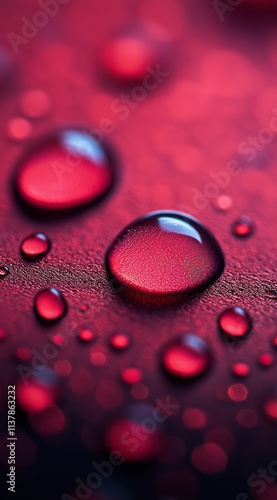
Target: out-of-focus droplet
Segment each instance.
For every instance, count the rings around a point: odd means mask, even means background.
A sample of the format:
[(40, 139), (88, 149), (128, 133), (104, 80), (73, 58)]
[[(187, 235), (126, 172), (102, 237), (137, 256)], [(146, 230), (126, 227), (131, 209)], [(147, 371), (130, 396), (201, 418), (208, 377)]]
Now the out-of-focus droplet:
[(143, 400), (147, 398), (149, 394), (149, 390), (147, 386), (144, 384), (139, 382), (139, 383), (134, 384), (131, 388), (130, 392), (134, 399), (139, 400)]
[(86, 343), (88, 343), (95, 339), (95, 333), (89, 329), (84, 328), (80, 330), (78, 334), (78, 338), (81, 342)]
[(11, 139), (16, 141), (20, 141), (28, 139), (31, 136), (32, 132), (32, 127), (31, 123), (27, 120), (20, 117), (16, 117), (16, 118), (11, 119), (7, 122), (6, 129), (7, 136)]
[(64, 429), (66, 421), (65, 416), (61, 409), (54, 405), (52, 405), (37, 413), (31, 413), (29, 416), (29, 422), (32, 428), (38, 433), (43, 436), (55, 435), (61, 433)]
[(231, 400), (235, 402), (240, 402), (246, 400), (248, 395), (248, 391), (246, 387), (242, 384), (238, 383), (240, 384), (235, 384), (231, 385), (228, 389), (228, 395)]
[(142, 373), (140, 369), (133, 367), (126, 367), (128, 368), (124, 368), (121, 373), (121, 377), (124, 382), (131, 385), (139, 383), (142, 379)]
[(178, 378), (190, 380), (195, 378), (205, 373), (208, 369), (210, 367), (212, 358), (209, 346), (205, 340), (191, 333), (186, 333), (175, 339), (166, 345), (162, 354), (162, 364), (167, 373)]
[(277, 349), (277, 335), (273, 337), (272, 340), (272, 346)]
[(54, 370), (56, 374), (62, 377), (66, 377), (70, 375), (72, 371), (72, 367), (71, 363), (67, 360), (57, 360), (54, 365)]
[(34, 304), (35, 310), (37, 314), (41, 320), (49, 322), (58, 320), (62, 318), (66, 312), (67, 308), (67, 305), (63, 296), (57, 289), (53, 288), (49, 288), (39, 291), (35, 298)]
[(8, 267), (4, 265), (5, 266), (0, 266), (0, 278), (2, 278), (6, 277), (9, 273), (10, 272)]
[(79, 309), (81, 309), (79, 310), (83, 313), (87, 311), (88, 310), (88, 306), (86, 304), (82, 304)]
[(250, 372), (250, 368), (248, 364), (240, 362), (236, 363), (235, 362), (232, 366), (232, 373), (238, 377), (243, 377), (247, 376)]
[(240, 426), (246, 428), (252, 428), (257, 426), (258, 420), (257, 414), (252, 410), (250, 409), (242, 409), (244, 410), (240, 410), (237, 414), (236, 419)]
[(227, 195), (220, 195), (216, 198), (215, 199), (213, 205), (216, 210), (221, 211), (225, 211), (229, 210), (232, 206), (233, 205), (233, 201), (231, 197)]
[(57, 401), (59, 394), (59, 380), (56, 374), (50, 369), (46, 368), (34, 378), (34, 377), (28, 379), (27, 385), (24, 381), (20, 380), (19, 381), (16, 388), (17, 398), (17, 402), (22, 410), (28, 413), (33, 413), (42, 411), (52, 406)]
[(106, 352), (93, 350), (90, 355), (90, 361), (92, 365), (97, 366), (101, 366), (105, 364), (106, 362), (106, 354), (104, 353)]
[(30, 348), (27, 346), (18, 346), (15, 351), (15, 358), (19, 361), (23, 362), (27, 362), (31, 360), (32, 356), (32, 352)]
[(26, 260), (34, 261), (42, 257), (47, 254), (50, 249), (50, 242), (46, 235), (39, 233), (35, 233), (25, 238), (21, 245), (21, 252), (23, 256)]
[(228, 458), (226, 454), (223, 449), (216, 444), (212, 443), (206, 443), (196, 447), (193, 451), (191, 457), (192, 462), (194, 466), (197, 470), (203, 474), (208, 475), (217, 474), (226, 470), (228, 463)]
[(227, 309), (219, 316), (218, 323), (221, 332), (231, 339), (237, 340), (246, 336), (249, 332), (251, 328), (252, 324), (251, 318), (247, 312), (243, 308), (239, 307), (233, 307), (228, 309)]
[(183, 422), (187, 428), (197, 430), (195, 429), (200, 429), (206, 426), (207, 422), (207, 417), (205, 413), (201, 410), (196, 408), (189, 408), (185, 410), (184, 411), (182, 417)]
[(20, 98), (19, 106), (22, 113), (29, 118), (41, 118), (45, 116), (49, 112), (50, 108), (50, 100), (47, 94), (40, 90), (31, 90), (23, 93)]
[(266, 416), (272, 421), (277, 424), (277, 398), (276, 396), (272, 396), (265, 401), (263, 409)]
[(52, 335), (51, 338), (52, 343), (58, 347), (61, 348), (65, 345), (66, 339), (66, 337), (64, 335), (56, 333), (57, 334)]
[(263, 353), (259, 355), (258, 360), (259, 365), (265, 368), (270, 367), (274, 364), (275, 359), (273, 355), (270, 353)]
[(240, 237), (247, 237), (252, 235), (254, 231), (254, 225), (252, 221), (249, 217), (245, 216), (243, 216), (234, 221), (234, 222), (232, 226), (232, 231), (235, 236)]
[(127, 333), (123, 332), (114, 332), (110, 338), (110, 344), (112, 348), (118, 351), (124, 351), (129, 347), (131, 342), (130, 337)]
[(68, 128), (55, 132), (34, 144), (32, 148), (23, 155), (18, 164), (16, 175), (16, 189), (21, 199), (32, 207), (48, 211), (73, 209), (95, 201), (108, 192), (114, 182), (114, 170), (111, 156), (107, 149), (89, 134), (89, 132)]
[(121, 388), (115, 381), (111, 380), (102, 380), (98, 382), (95, 393), (95, 400), (103, 409), (108, 410), (114, 409), (120, 407), (123, 401), (124, 397), (123, 392)]
[[(105, 73), (115, 80), (122, 82), (128, 83), (141, 81), (149, 71), (150, 76), (149, 80), (148, 91), (151, 91), (158, 86), (151, 72), (151, 68), (155, 68), (157, 64), (160, 64), (164, 70), (168, 69), (163, 65), (168, 62), (169, 40), (167, 35), (164, 30), (154, 25), (143, 23), (134, 23), (123, 27), (106, 43), (102, 53), (101, 62)], [(147, 85), (145, 87), (147, 92)]]
[(123, 288), (128, 297), (132, 297), (138, 300), (149, 301), (154, 300), (156, 304), (162, 301), (168, 303), (192, 294), (208, 286), (218, 278), (224, 269), (224, 258), (221, 250), (217, 242), (211, 233), (195, 219), (183, 213), (167, 211), (169, 212), (154, 212), (136, 221), (123, 230), (112, 244), (106, 255), (106, 263), (108, 271)]

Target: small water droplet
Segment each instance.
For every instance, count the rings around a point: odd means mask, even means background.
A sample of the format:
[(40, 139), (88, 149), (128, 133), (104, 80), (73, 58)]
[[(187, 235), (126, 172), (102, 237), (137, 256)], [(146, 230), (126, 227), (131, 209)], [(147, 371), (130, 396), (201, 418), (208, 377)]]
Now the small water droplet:
[(51, 336), (51, 340), (53, 344), (60, 348), (63, 347), (66, 341), (66, 337), (64, 335), (60, 334), (55, 334)]
[(166, 33), (159, 27), (150, 24), (142, 23), (134, 23), (121, 27), (118, 31), (107, 43), (102, 52), (102, 66), (105, 72), (115, 80), (123, 82), (137, 82), (142, 80), (147, 73), (147, 71), (158, 64), (163, 64), (168, 62), (169, 39)]
[(95, 339), (95, 333), (88, 329), (83, 328), (83, 329), (80, 330), (78, 334), (78, 337), (81, 342), (88, 343)]
[(252, 324), (251, 318), (247, 312), (243, 308), (239, 307), (233, 307), (228, 309), (227, 309), (219, 316), (218, 323), (221, 332), (231, 339), (236, 340), (243, 338), (248, 334), (251, 328)]
[(205, 413), (201, 410), (196, 408), (189, 408), (183, 411), (182, 420), (186, 427), (190, 429), (200, 429), (206, 426), (207, 422), (207, 417)]
[(110, 338), (110, 344), (112, 348), (118, 351), (123, 351), (127, 349), (130, 345), (131, 341), (129, 336), (127, 333), (118, 331), (112, 334)]
[(194, 466), (197, 470), (203, 474), (208, 475), (217, 474), (223, 472), (227, 469), (228, 462), (228, 458), (226, 454), (222, 448), (216, 444), (212, 443), (205, 443), (194, 448), (191, 456), (191, 460)]
[(238, 383), (239, 384), (234, 384), (229, 387), (228, 390), (228, 394), (229, 398), (235, 402), (240, 402), (246, 400), (248, 395), (248, 391), (244, 384)]
[(167, 373), (173, 376), (183, 379), (192, 379), (201, 375), (210, 367), (212, 358), (209, 346), (205, 340), (191, 333), (186, 333), (167, 344), (163, 351), (162, 358), (162, 364)]
[(58, 398), (59, 394), (59, 379), (55, 373), (47, 367), (34, 378), (28, 379), (28, 384), (19, 379), (16, 390), (17, 390), (17, 401), (21, 409), (29, 413), (40, 412), (52, 406)]
[(277, 424), (277, 397), (275, 396), (269, 398), (265, 401), (263, 409), (267, 417)]
[(66, 360), (59, 360), (55, 362), (54, 366), (54, 370), (57, 375), (61, 376), (66, 377), (70, 375), (72, 371), (72, 366), (70, 362)]
[(50, 242), (46, 235), (39, 233), (35, 233), (25, 238), (21, 245), (21, 252), (23, 256), (26, 260), (30, 260), (33, 261), (38, 259), (42, 257), (47, 254), (50, 249)]
[(106, 355), (104, 352), (100, 351), (92, 351), (90, 355), (90, 361), (92, 365), (97, 366), (101, 366), (105, 364), (106, 362)]
[(273, 355), (269, 353), (263, 353), (259, 355), (258, 360), (259, 365), (265, 368), (270, 367), (273, 365), (275, 360)]
[(7, 335), (5, 329), (2, 327), (0, 327), (0, 341), (2, 341), (6, 339)]
[(130, 385), (136, 384), (140, 382), (142, 379), (142, 373), (140, 369), (133, 367), (126, 367), (128, 368), (124, 368), (121, 373), (121, 377), (124, 382)]
[(277, 348), (277, 335), (273, 337), (272, 340), (272, 345), (276, 350)]
[(229, 210), (232, 206), (233, 205), (233, 201), (231, 197), (227, 195), (219, 195), (216, 199), (215, 197), (214, 203), (213, 205), (216, 210), (221, 211), (225, 211)]
[(243, 217), (239, 217), (233, 224), (232, 227), (232, 231), (235, 236), (240, 237), (247, 237), (253, 234), (254, 230), (254, 225), (252, 221), (249, 217), (245, 216), (241, 216)]
[(27, 346), (18, 346), (15, 351), (15, 357), (18, 361), (25, 362), (30, 361), (32, 357), (32, 353), (31, 349)]
[(232, 369), (233, 374), (237, 376), (238, 377), (243, 377), (247, 376), (250, 372), (250, 366), (245, 363), (239, 362), (233, 364)]
[(16, 188), (19, 195), (22, 200), (33, 207), (43, 210), (65, 210), (83, 206), (100, 198), (111, 188), (114, 178), (114, 170), (110, 154), (107, 149), (87, 132), (69, 128), (54, 132), (40, 141), (34, 144), (31, 151), (27, 151), (20, 160), (16, 175)]
[(31, 90), (25, 92), (21, 95), (19, 104), (21, 112), (26, 116), (30, 118), (41, 118), (45, 116), (49, 112), (50, 108), (50, 100), (47, 94), (40, 90)]
[(34, 304), (36, 312), (41, 319), (48, 322), (55, 321), (61, 319), (66, 312), (67, 308), (67, 305), (64, 298), (61, 293), (57, 289), (53, 288), (49, 288), (40, 291), (36, 296)]
[(0, 278), (2, 278), (6, 277), (9, 273), (10, 272), (8, 267), (6, 266), (0, 266)]
[(224, 259), (221, 249), (212, 234), (194, 218), (182, 213), (169, 211), (167, 212), (154, 212), (134, 222), (122, 231), (109, 248), (106, 257), (106, 263), (108, 271), (123, 288), (128, 298), (141, 299), (145, 302), (154, 300), (156, 304), (161, 302), (168, 303), (190, 295), (206, 287), (216, 280), (224, 269)]
[(32, 132), (32, 126), (30, 122), (20, 117), (16, 117), (16, 118), (11, 119), (7, 122), (6, 129), (7, 136), (11, 139), (15, 141), (20, 141), (28, 139), (31, 136)]

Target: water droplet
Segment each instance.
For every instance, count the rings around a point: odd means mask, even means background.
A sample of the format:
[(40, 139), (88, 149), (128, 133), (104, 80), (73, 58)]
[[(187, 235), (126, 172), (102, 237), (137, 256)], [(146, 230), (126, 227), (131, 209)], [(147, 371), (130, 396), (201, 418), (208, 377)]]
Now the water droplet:
[(191, 458), (193, 464), (196, 469), (203, 474), (208, 475), (217, 474), (226, 470), (228, 463), (228, 458), (226, 454), (223, 449), (216, 444), (212, 443), (205, 443), (205, 444), (195, 447), (192, 453)]
[(70, 362), (66, 360), (59, 360), (55, 362), (54, 367), (54, 371), (60, 376), (66, 377), (70, 375), (72, 371), (72, 366)]
[(265, 368), (270, 367), (273, 365), (275, 360), (273, 355), (269, 353), (261, 353), (258, 358), (258, 362), (260, 365), (261, 366)]
[(21, 250), (23, 257), (27, 260), (33, 261), (38, 259), (42, 257), (47, 254), (50, 249), (50, 242), (47, 237), (47, 236), (41, 233), (36, 233), (29, 236), (22, 242), (21, 246)]
[(201, 410), (196, 408), (189, 408), (185, 410), (184, 411), (182, 417), (183, 422), (187, 428), (192, 429), (200, 429), (206, 426), (207, 422), (207, 417), (205, 413)]
[(90, 355), (90, 361), (92, 365), (97, 366), (101, 366), (105, 364), (106, 362), (106, 355), (104, 352), (100, 351), (92, 351)]
[(245, 363), (239, 362), (233, 364), (232, 369), (233, 374), (237, 376), (238, 377), (243, 377), (247, 376), (250, 372), (250, 366)]
[(95, 333), (88, 329), (81, 329), (78, 335), (79, 340), (85, 343), (88, 343), (92, 341), (95, 337)]
[(226, 211), (230, 209), (232, 207), (233, 203), (232, 199), (230, 196), (226, 195), (220, 195), (214, 200), (214, 204), (213, 205), (216, 210), (221, 211)]
[(118, 351), (123, 351), (127, 349), (130, 345), (131, 342), (128, 334), (123, 332), (116, 332), (114, 333), (113, 333), (110, 339), (110, 344), (113, 348), (114, 349)]
[(115, 80), (126, 82), (137, 82), (142, 80), (146, 74), (147, 70), (159, 64), (168, 62), (167, 58), (169, 46), (167, 34), (160, 28), (151, 24), (139, 23), (134, 23), (122, 27), (107, 43), (102, 52), (102, 67), (107, 74)]
[(41, 118), (45, 116), (49, 112), (50, 108), (50, 100), (47, 94), (40, 90), (30, 90), (32, 91), (27, 91), (22, 94), (20, 100), (19, 106), (22, 113), (26, 116), (30, 118)]
[(218, 322), (221, 332), (231, 339), (236, 339), (244, 338), (249, 332), (251, 328), (252, 324), (251, 319), (249, 315), (245, 310), (240, 307), (234, 307), (225, 310), (219, 317)]
[(247, 237), (253, 234), (254, 229), (254, 225), (250, 218), (245, 216), (242, 216), (235, 221), (232, 226), (232, 231), (235, 236), (240, 237)]
[(10, 272), (8, 267), (6, 266), (0, 266), (0, 278), (2, 278), (6, 277), (9, 273)]
[(65, 300), (62, 295), (57, 289), (53, 288), (49, 288), (40, 291), (36, 296), (34, 304), (36, 312), (41, 319), (48, 322), (53, 321), (59, 320), (66, 313), (67, 307)]
[(139, 400), (143, 400), (147, 398), (149, 394), (149, 390), (145, 384), (141, 383), (137, 383), (133, 385), (130, 391), (134, 399)]
[(30, 361), (32, 358), (32, 353), (31, 349), (27, 346), (18, 346), (15, 351), (15, 356), (18, 361), (25, 362)]
[(21, 409), (29, 413), (33, 413), (42, 411), (52, 406), (58, 398), (59, 394), (59, 379), (53, 371), (47, 368), (46, 368), (34, 378), (28, 378), (28, 384), (20, 379), (17, 385), (17, 401)]
[(235, 402), (238, 402), (246, 400), (248, 395), (248, 391), (246, 387), (242, 384), (238, 383), (239, 384), (234, 384), (229, 387), (228, 390), (228, 394), (229, 398)]
[(258, 418), (256, 414), (253, 410), (249, 409), (242, 409), (244, 410), (240, 410), (237, 414), (236, 419), (239, 424), (240, 425), (245, 428), (252, 428), (256, 426), (258, 422)]
[(140, 382), (142, 379), (142, 373), (140, 369), (133, 367), (126, 367), (128, 368), (124, 368), (121, 373), (121, 377), (124, 382), (130, 385), (136, 384)]
[(66, 341), (66, 337), (64, 335), (60, 334), (55, 334), (51, 336), (51, 340), (53, 344), (60, 348), (63, 347)]
[(162, 364), (167, 373), (176, 377), (184, 379), (192, 379), (201, 375), (210, 367), (212, 358), (210, 348), (205, 340), (191, 333), (186, 333), (167, 344), (162, 355)]
[(136, 221), (125, 228), (119, 235), (108, 250), (106, 257), (106, 264), (109, 272), (118, 283), (123, 287), (129, 298), (143, 299), (145, 301), (153, 300), (168, 303), (198, 291), (209, 285), (218, 278), (224, 268), (224, 257), (218, 244), (210, 232), (195, 219), (183, 213), (167, 211), (165, 212), (154, 212)]
[(65, 210), (83, 206), (100, 198), (110, 189), (114, 178), (114, 172), (110, 152), (87, 132), (68, 128), (55, 132), (34, 144), (32, 150), (26, 153), (21, 159), (19, 163), (16, 178), (16, 188), (22, 200), (33, 207), (43, 210)]
[(25, 140), (31, 136), (32, 132), (32, 126), (30, 122), (20, 117), (16, 117), (8, 121), (6, 128), (6, 132), (8, 137), (13, 140), (18, 141)]
[(273, 421), (273, 422), (277, 423), (277, 397), (275, 396), (272, 397), (267, 399), (264, 404), (264, 411), (267, 417)]

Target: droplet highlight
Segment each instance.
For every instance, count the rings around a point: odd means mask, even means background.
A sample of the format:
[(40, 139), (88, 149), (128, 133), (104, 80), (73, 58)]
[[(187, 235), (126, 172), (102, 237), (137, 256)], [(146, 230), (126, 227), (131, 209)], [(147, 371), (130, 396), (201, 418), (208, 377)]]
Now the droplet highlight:
[(122, 231), (109, 248), (106, 255), (106, 264), (109, 273), (120, 286), (127, 297), (138, 300), (168, 303), (182, 299), (208, 286), (218, 278), (224, 269), (224, 257), (219, 245), (211, 233), (198, 221), (188, 215), (178, 212), (165, 211), (167, 212), (155, 212), (139, 219), (128, 226)]

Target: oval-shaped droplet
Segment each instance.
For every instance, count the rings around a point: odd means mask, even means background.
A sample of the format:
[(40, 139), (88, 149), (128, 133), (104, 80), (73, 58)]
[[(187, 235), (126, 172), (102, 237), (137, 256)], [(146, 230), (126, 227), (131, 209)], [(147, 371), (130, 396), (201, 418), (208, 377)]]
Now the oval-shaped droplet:
[(22, 157), (17, 168), (16, 179), (16, 189), (21, 199), (32, 207), (48, 211), (73, 209), (95, 201), (104, 195), (111, 188), (114, 178), (114, 170), (110, 152), (87, 132), (71, 128), (58, 131), (38, 142)]
[(63, 296), (57, 289), (53, 288), (49, 288), (40, 291), (36, 296), (34, 304), (36, 313), (40, 318), (42, 320), (48, 322), (56, 321), (62, 318), (65, 313), (67, 309), (67, 305)]
[(218, 322), (221, 332), (230, 338), (235, 340), (237, 339), (244, 338), (249, 332), (251, 328), (252, 324), (251, 318), (247, 312), (243, 308), (239, 307), (233, 307), (225, 310), (219, 317)]
[(160, 301), (169, 303), (178, 298), (190, 295), (208, 286), (219, 277), (224, 268), (224, 257), (219, 245), (211, 233), (195, 219), (183, 213), (167, 211), (165, 212), (154, 212), (136, 221), (123, 230), (112, 244), (106, 255), (106, 263), (108, 271), (129, 297), (141, 298), (146, 301), (153, 299), (157, 302)]
[(162, 354), (162, 364), (167, 373), (178, 378), (190, 380), (200, 376), (206, 372), (211, 365), (212, 357), (209, 346), (205, 340), (192, 333), (186, 333), (175, 339), (166, 345)]
[(21, 252), (23, 256), (26, 260), (33, 261), (39, 259), (48, 253), (50, 249), (50, 242), (46, 235), (40, 233), (36, 233), (29, 236), (22, 242), (21, 247)]

